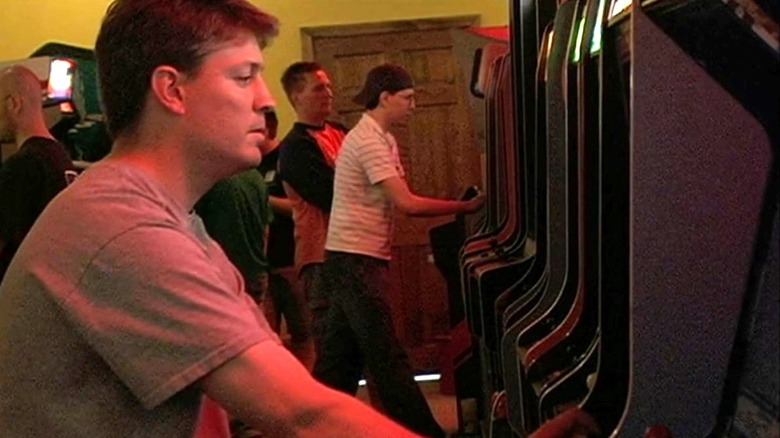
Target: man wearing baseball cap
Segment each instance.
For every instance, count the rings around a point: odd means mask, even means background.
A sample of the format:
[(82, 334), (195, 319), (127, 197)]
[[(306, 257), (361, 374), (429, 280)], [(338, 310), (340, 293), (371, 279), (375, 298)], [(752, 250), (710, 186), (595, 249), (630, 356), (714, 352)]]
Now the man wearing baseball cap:
[(388, 288), (388, 263), (391, 257), (391, 242), (394, 209), (413, 216), (434, 216), (458, 213), (474, 213), (484, 204), (484, 195), (465, 201), (439, 199), (417, 196), (408, 187), (395, 138), (387, 131), (392, 125), (406, 124), (415, 107), (413, 78), (405, 69), (397, 65), (383, 64), (369, 71), (363, 88), (353, 101), (365, 107), (366, 111), (358, 123), (346, 136), (336, 161), (333, 202), (326, 243), (325, 271), (331, 303), (321, 355), (317, 359), (313, 375), (326, 385), (354, 395), (364, 364), (374, 381), (385, 413), (413, 430), (426, 436), (441, 437), (445, 434), (434, 418), (416, 382), (408, 357), (394, 333), (391, 311), (383, 292)]

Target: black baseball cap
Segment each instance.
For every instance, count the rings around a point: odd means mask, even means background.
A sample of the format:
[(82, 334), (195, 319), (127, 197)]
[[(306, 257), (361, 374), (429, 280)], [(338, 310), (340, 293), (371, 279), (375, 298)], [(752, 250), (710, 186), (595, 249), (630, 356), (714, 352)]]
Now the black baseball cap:
[(353, 102), (361, 105), (369, 109), (371, 109), (377, 105), (379, 96), (384, 90), (393, 93), (406, 89), (413, 88), (414, 84), (412, 77), (403, 67), (392, 64), (382, 64), (369, 71), (364, 85), (361, 91), (353, 98)]

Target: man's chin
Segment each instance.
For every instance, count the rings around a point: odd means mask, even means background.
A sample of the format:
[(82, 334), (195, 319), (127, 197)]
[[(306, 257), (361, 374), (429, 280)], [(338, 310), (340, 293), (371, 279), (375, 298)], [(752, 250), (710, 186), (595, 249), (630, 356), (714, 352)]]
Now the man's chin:
[(245, 154), (246, 161), (249, 163), (253, 163), (250, 167), (255, 167), (259, 165), (262, 160), (263, 155), (263, 151), (262, 142), (268, 141), (264, 138), (260, 141), (256, 142), (249, 148), (247, 150)]
[(240, 162), (237, 160), (235, 161), (233, 169), (231, 173), (234, 174), (240, 173), (257, 167), (259, 166), (262, 160), (262, 154), (259, 153), (255, 155), (246, 154), (242, 156)]
[(258, 156), (252, 157), (247, 159), (248, 168), (253, 168), (259, 166), (262, 161), (263, 154), (261, 153), (260, 153), (256, 155)]

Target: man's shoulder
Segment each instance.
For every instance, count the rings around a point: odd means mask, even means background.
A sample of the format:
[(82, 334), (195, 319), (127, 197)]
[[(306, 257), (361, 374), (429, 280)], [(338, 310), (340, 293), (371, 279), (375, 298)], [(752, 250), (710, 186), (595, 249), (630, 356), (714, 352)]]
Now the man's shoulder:
[(16, 157), (20, 160), (27, 160), (44, 164), (51, 167), (52, 165), (66, 169), (74, 169), (72, 161), (64, 144), (54, 139), (42, 137), (32, 137), (24, 142), (17, 153), (8, 160)]
[(59, 141), (53, 138), (40, 136), (33, 136), (25, 140), (20, 149), (37, 147), (47, 147), (51, 145), (58, 145), (64, 148), (64, 145)]
[(244, 187), (250, 187), (257, 190), (266, 190), (266, 183), (261, 173), (256, 169), (250, 169), (233, 175), (230, 179), (233, 184)]
[(282, 140), (279, 145), (279, 161), (282, 166), (287, 162), (293, 159), (299, 159), (291, 157), (298, 157), (302, 154), (313, 153), (321, 153), (320, 149), (315, 139), (309, 133), (304, 130), (296, 130), (294, 127)]
[(223, 179), (214, 184), (210, 190), (206, 193), (196, 205), (196, 209), (204, 204), (213, 204), (221, 206), (227, 205), (231, 205), (237, 202), (246, 201), (260, 197), (266, 197), (267, 187), (260, 172), (256, 169), (250, 169), (233, 175)]
[(351, 130), (345, 135), (343, 148), (349, 146), (360, 148), (376, 144), (382, 144), (382, 134), (376, 130), (373, 124), (361, 121)]
[[(316, 146), (317, 141), (309, 130), (315, 127), (299, 122), (295, 122), (293, 126), (281, 141), (279, 147), (289, 147), (304, 144), (308, 144)], [(324, 128), (339, 131), (345, 134), (349, 132), (349, 128), (340, 122), (326, 120), (324, 123)]]
[(63, 143), (55, 139), (44, 137), (31, 137), (22, 144), (20, 148), (20, 152), (34, 153), (38, 153), (59, 154), (57, 155), (67, 154), (67, 148)]
[(346, 134), (348, 131), (349, 133), (349, 128), (345, 125), (341, 123), (340, 122), (327, 120), (325, 123), (326, 127), (329, 127), (336, 130), (341, 131)]
[(24, 176), (28, 176), (38, 172), (37, 170), (44, 161), (44, 159), (41, 155), (38, 147), (26, 147), (26, 142), (25, 145), (5, 160), (0, 168), (0, 173), (6, 177), (15, 176), (13, 177)]
[(310, 144), (314, 144), (315, 140), (311, 137), (306, 129), (296, 123), (282, 139), (279, 144), (279, 150), (280, 158), (291, 150), (302, 145)]

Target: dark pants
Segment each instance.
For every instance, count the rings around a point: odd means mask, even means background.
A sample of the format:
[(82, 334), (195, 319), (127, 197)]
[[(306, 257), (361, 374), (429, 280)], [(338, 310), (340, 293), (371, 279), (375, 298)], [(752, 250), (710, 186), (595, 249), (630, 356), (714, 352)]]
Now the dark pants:
[(325, 285), (323, 274), (323, 263), (312, 263), (302, 267), (299, 274), (308, 308), (312, 336), (314, 340), (315, 353), (319, 356), (322, 340), (324, 338), (329, 306), (328, 290)]
[(395, 335), (390, 307), (384, 297), (388, 282), (388, 262), (374, 258), (354, 254), (327, 252), (324, 274), (330, 294), (330, 306), (327, 317), (327, 326), (320, 353), (315, 363), (313, 374), (316, 379), (333, 388), (352, 395), (356, 394), (359, 379), (365, 365), (372, 378), (385, 413), (390, 417), (416, 432), (427, 436), (444, 437), (444, 432), (434, 418), (423, 395), (414, 379), (414, 373), (408, 357)]
[(273, 271), (269, 277), (268, 293), (269, 292), (274, 304), (276, 315), (275, 327), (279, 327), (282, 317), (284, 317), (291, 342), (295, 344), (306, 342), (310, 336), (310, 331), (308, 321), (308, 313), (302, 296), (295, 291), (289, 280), (279, 273)]

